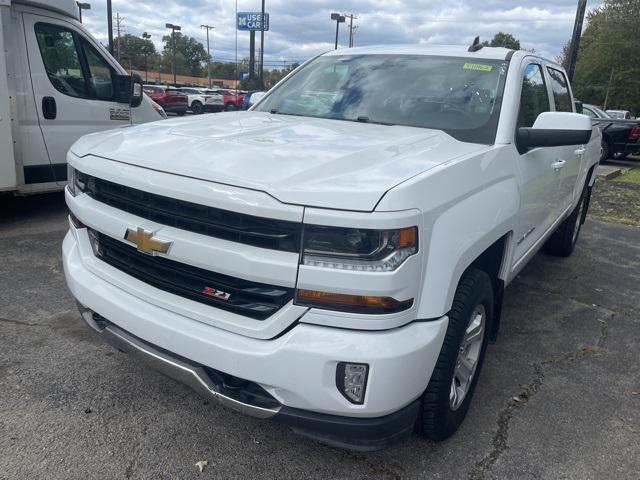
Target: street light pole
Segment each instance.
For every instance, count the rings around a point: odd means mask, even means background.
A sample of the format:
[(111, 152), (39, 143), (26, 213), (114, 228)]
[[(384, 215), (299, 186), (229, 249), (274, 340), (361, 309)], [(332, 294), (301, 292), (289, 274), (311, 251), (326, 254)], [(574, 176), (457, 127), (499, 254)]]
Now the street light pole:
[(265, 0), (262, 0), (261, 7), (261, 32), (260, 55), (260, 89), (264, 92), (264, 48), (265, 16)]
[[(148, 83), (148, 58), (149, 52), (145, 45), (145, 50), (144, 48), (145, 54), (145, 83)], [(148, 32), (143, 32), (142, 37), (144, 40), (148, 40), (152, 37), (151, 36)]]
[(173, 71), (173, 83), (175, 87), (177, 85), (176, 76), (176, 45), (175, 32), (181, 30), (181, 26), (172, 24), (166, 22), (165, 27), (172, 30), (172, 34), (173, 53), (172, 58), (173, 56), (173, 63), (172, 67)]
[(113, 27), (112, 23), (113, 19), (112, 10), (112, 0), (107, 0), (107, 13), (108, 35), (108, 45), (110, 54), (113, 56), (114, 52), (113, 35)]
[(209, 30), (216, 28), (213, 26), (205, 25), (201, 25), (201, 28), (206, 28), (207, 50), (208, 57), (207, 61), (208, 81), (208, 86), (210, 89), (212, 85), (211, 82), (211, 56), (210, 51), (209, 34)]
[(87, 9), (91, 9), (91, 4), (87, 3), (83, 3), (76, 1), (79, 11), (79, 20), (81, 24), (82, 22), (82, 10)]
[(337, 21), (336, 22), (336, 30), (335, 41), (335, 45), (334, 49), (338, 50), (337, 49), (338, 47), (339, 25), (340, 23), (344, 23), (346, 19), (345, 20), (345, 16), (341, 15), (338, 13), (332, 13), (331, 16), (331, 20)]

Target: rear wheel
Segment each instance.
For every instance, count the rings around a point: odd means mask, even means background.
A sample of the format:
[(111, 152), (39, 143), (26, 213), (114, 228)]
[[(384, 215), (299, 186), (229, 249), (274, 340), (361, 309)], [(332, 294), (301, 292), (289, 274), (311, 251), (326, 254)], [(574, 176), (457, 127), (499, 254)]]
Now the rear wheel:
[(204, 107), (202, 103), (198, 101), (194, 101), (192, 104), (191, 109), (192, 113), (195, 114), (202, 114), (204, 111)]
[(493, 291), (491, 279), (484, 271), (473, 269), (465, 274), (457, 287), (452, 308), (448, 315), (449, 321), (442, 348), (427, 388), (423, 395), (421, 413), (416, 426), (419, 433), (433, 440), (444, 440), (453, 434), (459, 427), (467, 414), (478, 380), (485, 353), (493, 316)]
[(225, 105), (225, 110), (228, 111), (232, 111), (236, 110), (236, 105), (234, 103), (230, 102)]
[(581, 228), (586, 218), (591, 192), (591, 188), (586, 184), (582, 192), (580, 200), (572, 212), (559, 226), (546, 243), (544, 249), (549, 254), (561, 257), (569, 257), (573, 252), (578, 239)]

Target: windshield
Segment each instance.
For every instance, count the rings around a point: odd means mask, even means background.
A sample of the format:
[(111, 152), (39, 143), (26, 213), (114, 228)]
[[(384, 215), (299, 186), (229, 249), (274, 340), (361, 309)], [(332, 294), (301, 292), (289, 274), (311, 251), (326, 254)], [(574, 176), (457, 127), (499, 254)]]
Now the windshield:
[(612, 118), (608, 113), (599, 108), (594, 106), (590, 106), (591, 109), (595, 111), (600, 118)]
[(395, 125), (411, 126), (443, 130), (459, 140), (487, 144), (494, 143), (507, 64), (503, 61), (412, 55), (336, 55), (319, 57), (302, 68), (268, 96), (255, 110), (274, 113)]

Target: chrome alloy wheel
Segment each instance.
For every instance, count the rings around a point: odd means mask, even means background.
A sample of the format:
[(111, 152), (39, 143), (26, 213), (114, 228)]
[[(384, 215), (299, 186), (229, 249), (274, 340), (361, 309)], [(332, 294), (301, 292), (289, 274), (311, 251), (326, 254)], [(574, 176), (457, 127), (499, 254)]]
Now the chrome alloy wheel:
[(463, 339), (459, 349), (454, 371), (450, 392), (450, 406), (453, 411), (457, 410), (463, 402), (468, 392), (477, 368), (481, 352), (486, 324), (486, 310), (483, 304), (479, 304), (474, 309)]

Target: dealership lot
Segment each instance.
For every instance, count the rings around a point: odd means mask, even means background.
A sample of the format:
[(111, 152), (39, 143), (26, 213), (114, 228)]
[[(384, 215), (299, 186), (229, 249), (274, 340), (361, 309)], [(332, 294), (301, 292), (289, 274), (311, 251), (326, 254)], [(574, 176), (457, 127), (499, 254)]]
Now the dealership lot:
[[(66, 230), (66, 211), (62, 193), (17, 200), (11, 211), (3, 204), (0, 222), (0, 277), (7, 280), (0, 291), (0, 479), (29, 478), (454, 478), (637, 478), (640, 467), (640, 303), (640, 228), (588, 220), (574, 256), (565, 261), (539, 254), (507, 291), (502, 329), (497, 344), (490, 347), (470, 414), (458, 434), (441, 445), (413, 437), (388, 450), (365, 455), (330, 448), (300, 437), (278, 424), (248, 418), (203, 400), (187, 388), (143, 367), (103, 343), (84, 325), (65, 286), (60, 258), (60, 245)], [(206, 459), (208, 466), (199, 474), (194, 464)]]

